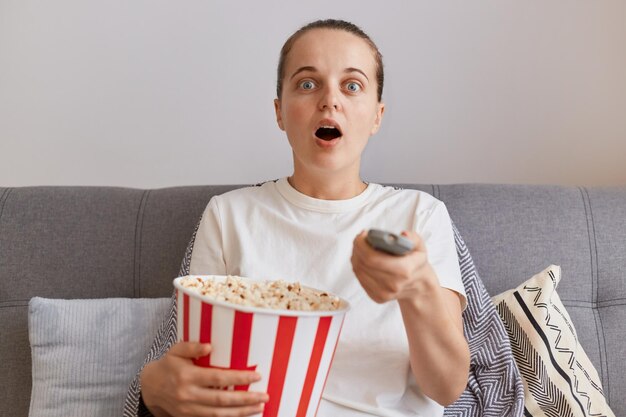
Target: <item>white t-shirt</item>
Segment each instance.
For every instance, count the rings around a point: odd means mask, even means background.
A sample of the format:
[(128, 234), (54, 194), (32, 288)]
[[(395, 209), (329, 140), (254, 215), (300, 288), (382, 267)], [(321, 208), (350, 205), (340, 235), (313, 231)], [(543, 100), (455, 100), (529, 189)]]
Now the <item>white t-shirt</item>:
[(285, 178), (253, 187), (239, 189), (212, 198), (207, 206), (197, 233), (190, 265), (190, 274), (235, 275), (261, 279), (282, 279), (333, 292), (349, 301), (351, 309), (346, 316), (341, 335), (318, 412), (317, 417), (398, 416), (442, 416), (443, 408), (420, 392), (416, 385), (410, 368), (408, 343), (398, 302), (375, 303), (366, 294), (353, 272), (350, 260), (354, 239), (361, 231), (376, 228), (398, 233), (404, 230), (416, 230), (425, 241), (429, 259), (438, 277), (441, 286), (452, 289), (465, 297), (450, 219), (444, 204), (427, 193), (414, 190), (402, 190), (370, 183), (360, 195), (347, 200), (319, 200), (300, 193)]

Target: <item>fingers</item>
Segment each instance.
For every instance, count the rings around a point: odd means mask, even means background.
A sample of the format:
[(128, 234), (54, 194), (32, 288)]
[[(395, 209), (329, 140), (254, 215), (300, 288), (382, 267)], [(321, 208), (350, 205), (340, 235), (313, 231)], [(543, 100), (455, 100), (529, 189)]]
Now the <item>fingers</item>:
[(362, 269), (360, 270), (355, 269), (355, 274), (358, 278), (361, 285), (369, 297), (375, 302), (380, 304), (393, 299), (393, 293), (390, 289), (384, 288), (381, 284), (381, 278), (373, 276), (365, 270)]
[[(367, 231), (363, 231), (357, 235), (354, 240), (354, 246), (366, 253), (373, 254), (379, 254), (384, 255), (387, 257), (392, 257), (396, 259), (401, 259), (404, 257), (399, 257), (392, 255), (382, 253), (371, 246), (367, 240)], [(400, 232), (402, 236), (407, 238), (413, 242), (414, 246), (412, 252), (421, 252), (426, 253), (426, 248), (425, 243), (421, 236), (417, 232), (413, 231), (405, 231)]]
[(401, 232), (401, 235), (411, 240), (414, 244), (414, 251), (422, 252), (426, 253), (426, 247), (424, 241), (420, 235), (416, 232), (411, 230), (406, 230)]
[[(363, 232), (354, 239), (354, 247), (352, 261), (353, 265), (360, 264), (369, 271), (390, 277), (407, 275), (412, 273), (426, 262), (427, 258), (424, 252), (414, 250), (414, 251), (406, 255), (400, 257), (380, 252), (372, 247), (367, 241)], [(416, 233), (412, 238), (418, 245), (421, 240)]]
[(239, 386), (248, 386), (252, 383), (260, 380), (261, 376), (255, 372), (202, 367), (193, 365), (192, 358), (204, 356), (211, 351), (210, 345), (194, 342), (179, 342), (172, 347), (165, 356), (146, 365), (141, 373), (142, 395), (146, 406), (151, 410), (164, 410), (170, 415), (183, 417), (192, 416), (247, 416), (262, 413), (263, 405), (269, 399), (266, 393), (240, 391), (226, 391), (222, 387)]
[(185, 416), (208, 417), (240, 417), (249, 416), (261, 413), (265, 405), (261, 404), (243, 406), (229, 407), (220, 407), (206, 406), (198, 404), (186, 404), (182, 406), (179, 414)]
[(370, 275), (374, 275), (378, 277), (378, 281), (383, 285), (394, 279), (403, 272), (403, 267), (398, 265), (393, 261), (390, 265), (387, 258), (384, 254), (382, 258), (372, 256), (359, 251), (354, 251), (352, 258), (352, 262), (354, 273), (362, 273), (366, 272)]
[(210, 404), (216, 407), (237, 407), (262, 404), (267, 402), (269, 399), (269, 395), (265, 393), (259, 392), (230, 391), (211, 389), (206, 389), (195, 388), (191, 393), (193, 397), (192, 402), (202, 404)]
[(386, 302), (391, 300), (409, 297), (415, 290), (417, 282), (426, 276), (428, 261), (424, 243), (420, 236), (415, 232), (406, 231), (401, 233), (416, 245), (413, 251), (403, 256), (396, 256), (380, 252), (372, 247), (367, 241), (365, 232), (361, 232), (354, 240), (354, 247), (351, 260), (353, 270), (361, 285), (372, 300), (378, 303)]
[(193, 359), (205, 356), (211, 352), (211, 348), (210, 344), (205, 343), (193, 342), (177, 342), (168, 352), (169, 354), (183, 358), (189, 359)]
[(260, 392), (234, 391), (223, 390), (222, 387), (241, 385), (247, 385), (260, 379), (260, 375), (256, 372), (227, 370), (216, 368), (208, 368), (196, 367), (194, 373), (194, 380), (195, 384), (189, 387), (187, 393), (187, 400), (183, 404), (191, 416), (248, 416), (263, 412), (263, 404), (269, 400), (268, 394)]
[(216, 368), (212, 368), (194, 367), (193, 378), (195, 383), (200, 386), (207, 387), (221, 387), (249, 385), (260, 380), (262, 376), (256, 372), (250, 371), (246, 371), (228, 370)]
[[(194, 365), (190, 361), (181, 376), (184, 380), (201, 387), (222, 387), (248, 385), (261, 379), (261, 375), (257, 372), (232, 370), (219, 368), (208, 368)], [(211, 344), (194, 342), (178, 342), (169, 350), (168, 355), (175, 360), (181, 360), (175, 358), (192, 359), (208, 355), (211, 351)], [(181, 370), (184, 365), (178, 362), (177, 369)]]

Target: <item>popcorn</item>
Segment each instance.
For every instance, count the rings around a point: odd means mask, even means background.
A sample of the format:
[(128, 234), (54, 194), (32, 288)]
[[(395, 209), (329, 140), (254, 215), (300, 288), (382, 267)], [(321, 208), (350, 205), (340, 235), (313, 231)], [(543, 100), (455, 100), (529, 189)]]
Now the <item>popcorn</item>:
[(274, 281), (253, 281), (234, 276), (227, 276), (225, 280), (217, 280), (210, 278), (188, 277), (183, 278), (179, 283), (184, 287), (216, 300), (246, 306), (274, 309), (305, 311), (328, 311), (337, 310), (340, 306), (340, 298), (328, 293), (301, 286), (299, 282), (292, 283), (280, 280)]

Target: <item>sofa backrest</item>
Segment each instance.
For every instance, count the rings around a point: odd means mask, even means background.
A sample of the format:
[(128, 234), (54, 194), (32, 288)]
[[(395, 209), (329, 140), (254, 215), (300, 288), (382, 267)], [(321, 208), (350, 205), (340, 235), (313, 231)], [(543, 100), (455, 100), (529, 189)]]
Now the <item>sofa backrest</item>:
[[(238, 187), (225, 185), (184, 187), (148, 190), (106, 187), (46, 187), (0, 188), (0, 387), (0, 415), (15, 416), (27, 414), (31, 385), (31, 368), (27, 318), (28, 300), (34, 296), (51, 298), (168, 297), (192, 232), (205, 206), (213, 195)], [(488, 291), (493, 295), (516, 286), (551, 264), (561, 265), (563, 277), (558, 291), (576, 327), (581, 343), (600, 374), (606, 395), (617, 416), (626, 415), (626, 346), (621, 340), (626, 333), (626, 188), (583, 188), (552, 186), (497, 185), (425, 185), (403, 184), (407, 188), (422, 189), (445, 202), (452, 218), (466, 242)]]

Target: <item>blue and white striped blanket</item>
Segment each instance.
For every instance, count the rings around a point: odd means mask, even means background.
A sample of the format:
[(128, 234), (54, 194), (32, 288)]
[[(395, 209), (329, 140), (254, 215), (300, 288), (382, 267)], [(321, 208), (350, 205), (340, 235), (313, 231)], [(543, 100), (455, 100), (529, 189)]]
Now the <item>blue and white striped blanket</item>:
[(468, 384), (460, 398), (453, 404), (445, 409), (444, 416), (483, 417), (522, 417), (524, 412), (524, 389), (520, 373), (515, 362), (506, 330), (478, 274), (468, 249), (457, 228), (453, 225), (456, 247), (460, 265), (462, 278), (469, 304), (463, 314), (464, 331), (469, 344), (471, 357)]
[[(522, 417), (524, 410), (524, 389), (520, 374), (513, 357), (509, 340), (503, 324), (477, 272), (467, 246), (453, 224), (457, 252), (461, 269), (462, 279), (468, 299), (468, 305), (463, 315), (464, 331), (469, 344), (471, 357), (469, 378), (467, 386), (461, 397), (453, 404), (445, 409), (444, 416), (465, 417)], [(169, 311), (159, 330), (144, 364), (161, 357), (176, 341), (176, 312), (173, 296)], [(145, 416), (153, 416), (141, 402), (138, 373), (129, 388), (124, 408), (124, 417)], [(196, 232), (194, 232), (181, 266), (180, 275), (187, 275)]]

